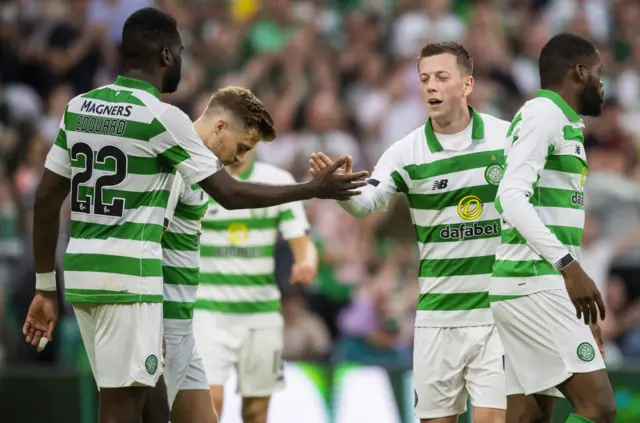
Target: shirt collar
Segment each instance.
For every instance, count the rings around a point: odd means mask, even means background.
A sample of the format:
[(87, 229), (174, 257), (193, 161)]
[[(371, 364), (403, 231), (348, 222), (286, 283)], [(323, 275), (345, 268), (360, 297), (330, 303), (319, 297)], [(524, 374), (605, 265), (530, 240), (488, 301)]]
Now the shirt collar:
[(251, 176), (254, 170), (254, 165), (255, 163), (253, 159), (250, 166), (245, 170), (239, 174), (237, 176), (238, 179), (243, 180), (248, 180)]
[(147, 82), (137, 79), (122, 76), (118, 76), (113, 85), (129, 88), (142, 90), (147, 92), (151, 94), (156, 98), (161, 99), (161, 94), (154, 86)]
[(540, 97), (550, 99), (555, 105), (561, 109), (570, 122), (575, 123), (582, 121), (580, 117), (566, 101), (556, 92), (549, 90), (541, 89), (536, 91), (536, 97)]
[[(484, 139), (484, 123), (482, 118), (479, 113), (469, 106), (469, 110), (472, 116), (472, 140), (476, 141)], [(428, 147), (432, 153), (439, 152), (444, 150), (436, 135), (433, 130), (432, 122), (430, 117), (425, 125), (425, 135)]]

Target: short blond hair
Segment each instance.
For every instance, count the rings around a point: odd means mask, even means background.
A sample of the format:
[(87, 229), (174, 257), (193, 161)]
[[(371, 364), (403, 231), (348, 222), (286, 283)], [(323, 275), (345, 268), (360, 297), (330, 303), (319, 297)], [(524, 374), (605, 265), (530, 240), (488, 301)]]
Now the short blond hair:
[(231, 114), (233, 118), (237, 119), (247, 129), (255, 129), (259, 134), (262, 140), (267, 142), (272, 141), (276, 138), (276, 132), (274, 128), (273, 119), (261, 101), (248, 89), (236, 86), (229, 86), (218, 90), (211, 96), (205, 113), (210, 110), (221, 109)]

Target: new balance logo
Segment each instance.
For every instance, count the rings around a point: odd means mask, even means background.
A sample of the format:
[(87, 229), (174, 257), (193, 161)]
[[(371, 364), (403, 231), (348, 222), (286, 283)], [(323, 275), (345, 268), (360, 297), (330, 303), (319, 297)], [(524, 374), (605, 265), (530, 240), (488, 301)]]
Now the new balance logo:
[(433, 185), (432, 190), (438, 190), (445, 189), (448, 185), (448, 180), (446, 179), (442, 180), (436, 180)]
[(575, 153), (576, 155), (580, 155), (581, 154), (581, 150), (579, 145), (576, 145), (575, 148)]

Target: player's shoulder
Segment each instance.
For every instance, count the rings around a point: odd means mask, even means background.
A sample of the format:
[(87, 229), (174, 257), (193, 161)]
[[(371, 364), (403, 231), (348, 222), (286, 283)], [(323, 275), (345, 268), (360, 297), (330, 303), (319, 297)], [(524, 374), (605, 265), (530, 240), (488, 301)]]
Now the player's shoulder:
[(69, 112), (74, 113), (79, 113), (84, 110), (82, 109), (87, 107), (87, 102), (92, 100), (97, 92), (104, 87), (100, 87), (87, 92), (77, 95), (69, 100), (66, 108), (65, 113)]
[(483, 113), (479, 113), (483, 121), (485, 132), (490, 132), (488, 133), (495, 132), (507, 134), (506, 133), (510, 125), (510, 122), (492, 115), (487, 114)]
[(163, 102), (156, 96), (144, 90), (120, 86), (113, 84), (108, 84), (96, 88), (73, 98), (68, 102), (68, 111), (80, 113), (85, 112), (91, 113), (98, 111), (97, 104), (114, 103), (130, 108), (144, 108), (155, 117), (161, 116), (169, 109), (173, 108), (182, 112), (174, 106)]
[(256, 179), (274, 182), (289, 183), (295, 182), (295, 179), (292, 174), (288, 171), (275, 165), (258, 161), (254, 161), (254, 176)]
[(411, 155), (416, 147), (425, 145), (425, 125), (423, 124), (412, 131), (389, 146), (389, 148), (385, 152), (385, 154), (392, 154), (398, 156)]
[(551, 99), (544, 97), (537, 97), (527, 101), (523, 106), (522, 106), (517, 115), (520, 115), (523, 121), (534, 121), (539, 123), (543, 123), (547, 126), (552, 125), (564, 125), (565, 117), (562, 111)]
[(154, 116), (164, 125), (170, 124), (177, 125), (181, 125), (185, 124), (192, 125), (193, 123), (189, 116), (179, 108), (173, 105), (157, 100), (157, 102), (150, 102), (148, 106)]

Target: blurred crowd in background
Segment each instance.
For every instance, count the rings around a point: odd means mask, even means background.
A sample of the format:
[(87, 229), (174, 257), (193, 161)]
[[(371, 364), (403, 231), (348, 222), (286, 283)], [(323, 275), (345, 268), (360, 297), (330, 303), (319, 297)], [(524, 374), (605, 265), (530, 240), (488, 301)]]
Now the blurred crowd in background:
[[(346, 154), (353, 156), (356, 169), (371, 169), (385, 148), (426, 121), (427, 115), (419, 97), (416, 57), (425, 42), (456, 41), (464, 44), (475, 61), (475, 88), (469, 99), (475, 109), (510, 121), (522, 103), (533, 96), (540, 85), (536, 61), (542, 46), (554, 34), (565, 30), (589, 37), (598, 45), (606, 67), (604, 116), (588, 120), (585, 139), (589, 163), (586, 193), (588, 217), (581, 259), (607, 300), (608, 314), (603, 324), (609, 363), (621, 363), (624, 357), (640, 357), (640, 1), (636, 0), (59, 0), (0, 0), (0, 357), (0, 362), (60, 361), (71, 344), (80, 346), (69, 307), (64, 307), (54, 347), (38, 357), (22, 340), (19, 331), (33, 293), (34, 277), (30, 236), (32, 203), (48, 148), (54, 140), (65, 105), (73, 96), (111, 82), (120, 70), (118, 55), (121, 28), (128, 15), (142, 6), (158, 6), (176, 18), (186, 45), (180, 89), (164, 98), (196, 119), (214, 89), (232, 84), (251, 88), (270, 109), (279, 136), (275, 142), (258, 147), (257, 158), (290, 170), (299, 181), (306, 179), (309, 153), (321, 150), (334, 157)], [(283, 247), (278, 254), (278, 278), (283, 288), (286, 357), (295, 360), (334, 360), (395, 366), (410, 364), (414, 313), (418, 297), (416, 244), (409, 213), (402, 197), (397, 199), (386, 213), (377, 213), (362, 221), (350, 217), (332, 201), (309, 201), (307, 209), (322, 261), (316, 285), (301, 290), (288, 284), (288, 251)], [(64, 211), (59, 253), (64, 252), (68, 213)]]

